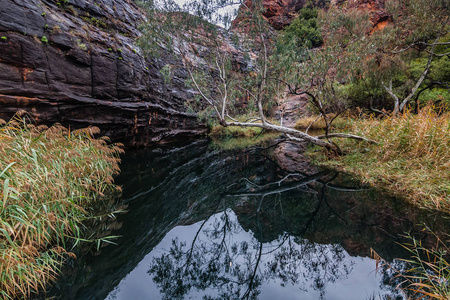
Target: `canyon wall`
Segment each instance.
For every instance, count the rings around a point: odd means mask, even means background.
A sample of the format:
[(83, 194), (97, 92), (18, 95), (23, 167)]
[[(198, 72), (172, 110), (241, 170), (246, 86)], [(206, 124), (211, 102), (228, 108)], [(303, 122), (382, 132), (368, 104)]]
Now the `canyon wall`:
[(134, 43), (139, 34), (138, 25), (145, 17), (138, 7), (129, 0), (0, 0), (0, 118), (7, 120), (18, 110), (28, 110), (38, 123), (50, 124), (57, 122), (76, 128), (92, 125), (100, 127), (102, 135), (108, 135), (115, 141), (120, 141), (129, 146), (147, 145), (157, 142), (168, 142), (205, 133), (205, 127), (199, 124), (194, 114), (186, 113), (185, 101), (193, 97), (193, 91), (183, 86), (187, 74), (182, 70), (176, 70), (171, 84), (165, 84), (159, 69), (168, 63), (176, 64), (168, 59), (145, 58), (142, 52)]

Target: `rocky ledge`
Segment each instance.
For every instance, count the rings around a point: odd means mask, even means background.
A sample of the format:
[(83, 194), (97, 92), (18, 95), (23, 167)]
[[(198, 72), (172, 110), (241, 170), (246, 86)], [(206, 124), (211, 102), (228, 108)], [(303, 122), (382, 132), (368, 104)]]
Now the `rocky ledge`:
[(182, 69), (175, 73), (171, 84), (165, 84), (159, 69), (171, 61), (159, 59), (146, 59), (134, 42), (140, 34), (138, 26), (144, 16), (137, 6), (129, 0), (0, 0), (0, 118), (8, 119), (18, 110), (27, 110), (38, 123), (48, 124), (57, 122), (74, 127), (98, 126), (104, 134), (129, 146), (138, 146), (161, 142), (167, 142), (205, 133), (205, 128), (199, 124), (194, 114), (187, 113), (184, 102), (193, 97), (193, 92), (184, 86), (184, 80), (187, 75)]

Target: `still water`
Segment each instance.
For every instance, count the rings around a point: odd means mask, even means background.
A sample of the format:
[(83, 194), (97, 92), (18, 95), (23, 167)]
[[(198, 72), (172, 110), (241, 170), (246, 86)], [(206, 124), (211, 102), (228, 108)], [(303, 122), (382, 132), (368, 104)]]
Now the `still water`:
[(259, 148), (227, 152), (214, 150), (208, 142), (199, 142), (182, 147), (129, 151), (123, 159), (122, 172), (117, 181), (123, 188), (122, 199), (127, 206), (127, 213), (119, 215), (101, 228), (108, 234), (120, 235), (116, 245), (105, 246), (98, 253), (80, 255), (65, 272), (65, 276), (54, 285), (47, 295), (60, 299), (307, 299), (404, 299), (395, 288), (398, 282), (390, 272), (376, 271), (376, 263), (371, 257), (372, 250), (400, 269), (406, 267), (403, 262), (394, 258), (408, 258), (406, 251), (396, 243), (402, 239), (399, 235), (409, 232), (422, 238), (418, 224), (425, 222), (432, 229), (446, 230), (443, 225), (448, 224), (438, 213), (415, 208), (398, 199), (392, 198), (341, 174), (318, 170), (310, 166), (293, 171), (292, 164), (299, 165), (297, 155), (274, 155), (274, 148), (267, 149)]

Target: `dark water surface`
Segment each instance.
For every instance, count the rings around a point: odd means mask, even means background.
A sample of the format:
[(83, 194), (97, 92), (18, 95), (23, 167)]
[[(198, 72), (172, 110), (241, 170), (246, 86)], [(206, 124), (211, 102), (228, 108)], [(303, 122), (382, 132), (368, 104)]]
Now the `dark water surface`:
[(422, 238), (418, 224), (425, 222), (433, 230), (448, 230), (448, 222), (436, 213), (415, 208), (399, 200), (391, 198), (337, 173), (309, 170), (309, 176), (299, 169), (297, 173), (286, 172), (267, 150), (215, 151), (205, 142), (199, 142), (185, 147), (129, 151), (123, 159), (122, 172), (117, 181), (123, 188), (123, 199), (128, 204), (127, 213), (118, 216), (110, 233), (123, 236), (116, 241), (118, 245), (105, 247), (96, 255), (81, 255), (48, 293), (58, 299), (314, 299), (384, 299), (389, 294), (392, 300), (404, 298), (394, 289), (398, 283), (390, 273), (375, 272), (376, 262), (371, 258), (371, 249), (400, 268), (406, 266), (395, 258), (408, 256), (396, 242), (400, 241), (400, 234), (411, 232)]

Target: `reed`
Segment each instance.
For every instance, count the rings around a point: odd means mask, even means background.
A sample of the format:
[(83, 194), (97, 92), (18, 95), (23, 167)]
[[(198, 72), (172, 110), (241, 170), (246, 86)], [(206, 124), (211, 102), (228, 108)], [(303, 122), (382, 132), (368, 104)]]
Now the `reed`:
[(74, 255), (71, 251), (73, 246), (78, 244), (82, 239), (85, 228), (82, 222), (90, 217), (93, 204), (106, 198), (108, 194), (116, 189), (113, 183), (113, 175), (119, 172), (119, 161), (120, 145), (107, 145), (107, 138), (94, 139), (93, 135), (99, 132), (98, 128), (92, 127), (75, 131), (71, 131), (60, 125), (50, 127), (29, 125), (23, 116), (17, 115), (9, 122), (0, 124), (0, 298), (6, 299), (27, 297), (43, 288), (57, 276), (61, 264), (64, 259)]

